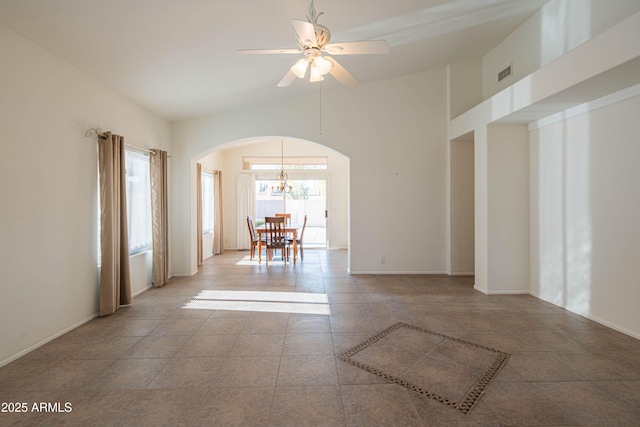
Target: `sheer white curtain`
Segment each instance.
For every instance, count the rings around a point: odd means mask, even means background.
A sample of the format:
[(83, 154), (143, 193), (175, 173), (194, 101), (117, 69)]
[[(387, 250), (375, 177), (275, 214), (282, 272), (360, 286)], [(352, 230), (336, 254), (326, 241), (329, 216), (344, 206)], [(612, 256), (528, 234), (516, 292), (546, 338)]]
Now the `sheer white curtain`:
[(202, 207), (202, 165), (199, 163), (197, 163), (196, 175), (197, 183), (196, 182), (197, 188), (196, 190), (197, 200), (197, 262), (198, 266), (203, 263), (203, 249), (202, 234), (203, 230)]
[(125, 161), (127, 193), (127, 212), (129, 247), (129, 255), (152, 249), (152, 217), (150, 177), (150, 156), (148, 152), (143, 152), (133, 148), (125, 148)]
[(214, 225), (214, 174), (204, 169), (201, 174), (202, 215), (202, 233), (205, 234), (213, 233)]
[(237, 232), (238, 250), (251, 249), (251, 239), (250, 237), (246, 219), (248, 214), (249, 215), (255, 216), (255, 174), (239, 174), (237, 184), (238, 205), (237, 206), (238, 215), (237, 224)]
[(214, 223), (213, 232), (214, 236), (213, 241), (213, 254), (220, 254), (224, 252), (223, 243), (223, 220), (222, 209), (223, 205), (222, 188), (222, 171), (218, 171), (214, 171), (213, 185), (214, 209), (213, 216), (214, 218), (213, 223)]

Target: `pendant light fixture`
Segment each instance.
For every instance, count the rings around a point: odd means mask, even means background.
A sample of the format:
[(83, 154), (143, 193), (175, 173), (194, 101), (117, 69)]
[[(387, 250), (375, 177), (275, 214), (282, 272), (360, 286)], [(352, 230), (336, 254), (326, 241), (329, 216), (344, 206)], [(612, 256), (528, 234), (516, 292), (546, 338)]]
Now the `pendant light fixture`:
[(288, 193), (292, 190), (292, 186), (288, 184), (287, 179), (288, 181), (288, 175), (284, 171), (284, 165), (283, 144), (283, 140), (281, 140), (281, 169), (277, 175), (275, 179), (279, 181), (278, 187), (272, 187), (272, 190), (281, 193)]

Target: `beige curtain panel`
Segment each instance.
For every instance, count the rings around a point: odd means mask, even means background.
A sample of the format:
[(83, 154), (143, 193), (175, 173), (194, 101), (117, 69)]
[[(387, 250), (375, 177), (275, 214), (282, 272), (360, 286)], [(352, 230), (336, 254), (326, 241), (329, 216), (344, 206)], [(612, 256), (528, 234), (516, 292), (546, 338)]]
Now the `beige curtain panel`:
[(213, 243), (213, 254), (219, 254), (223, 253), (223, 225), (222, 210), (223, 206), (222, 199), (222, 171), (214, 171), (214, 220)]
[(169, 263), (168, 250), (168, 185), (167, 172), (168, 164), (167, 160), (168, 156), (166, 151), (156, 149), (152, 149), (150, 159), (151, 200), (152, 208), (152, 239), (153, 249), (152, 278), (154, 287), (161, 287), (168, 281), (168, 267)]
[(101, 261), (99, 295), (99, 312), (101, 316), (114, 313), (122, 305), (131, 304), (131, 292), (128, 239), (126, 196), (126, 183), (124, 149), (124, 137), (107, 132), (104, 136), (99, 138), (98, 145), (100, 183), (101, 234)]

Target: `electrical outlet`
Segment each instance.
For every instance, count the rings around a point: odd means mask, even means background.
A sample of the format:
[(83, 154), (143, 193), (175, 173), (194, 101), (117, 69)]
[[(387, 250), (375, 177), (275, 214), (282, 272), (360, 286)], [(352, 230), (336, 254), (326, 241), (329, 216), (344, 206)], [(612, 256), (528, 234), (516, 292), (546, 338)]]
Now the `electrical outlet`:
[(380, 264), (385, 264), (385, 257), (381, 257), (380, 260)]
[(558, 293), (563, 293), (563, 282), (559, 282), (558, 281), (557, 288)]

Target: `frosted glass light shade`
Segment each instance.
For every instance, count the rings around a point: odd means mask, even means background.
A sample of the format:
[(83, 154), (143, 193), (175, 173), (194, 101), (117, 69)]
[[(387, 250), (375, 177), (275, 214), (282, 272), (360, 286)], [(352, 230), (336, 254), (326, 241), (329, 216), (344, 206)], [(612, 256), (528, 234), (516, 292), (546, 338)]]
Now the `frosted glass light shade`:
[(332, 63), (321, 56), (317, 56), (319, 57), (315, 58), (314, 62), (319, 71), (321, 75), (325, 75), (326, 74), (330, 71), (332, 67)]
[(304, 78), (306, 73), (307, 68), (309, 64), (307, 60), (303, 58), (301, 59), (300, 59), (291, 67), (291, 71), (299, 78)]
[(324, 79), (318, 67), (312, 64), (310, 74), (310, 82), (319, 82), (323, 80), (325, 80)]

